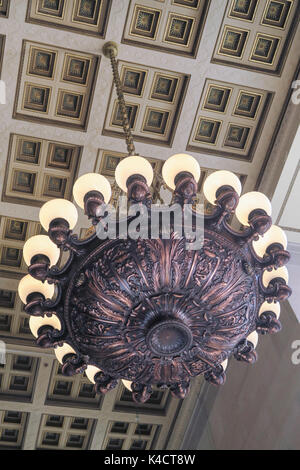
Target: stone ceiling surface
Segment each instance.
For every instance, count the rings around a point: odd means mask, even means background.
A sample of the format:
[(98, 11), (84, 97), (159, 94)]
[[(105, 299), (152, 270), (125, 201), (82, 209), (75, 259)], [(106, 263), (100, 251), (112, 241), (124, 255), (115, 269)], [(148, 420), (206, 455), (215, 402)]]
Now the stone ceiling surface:
[[(156, 173), (160, 173), (163, 161), (173, 154), (185, 152), (195, 156), (202, 167), (199, 195), (206, 176), (215, 169), (229, 169), (240, 176), (244, 191), (254, 190), (267, 179), (265, 168), (284, 164), (282, 156), (275, 157), (274, 144), (285, 118), (293, 81), (298, 73), (300, 41), (298, 0), (61, 0), (0, 0), (0, 78), (6, 87), (6, 104), (0, 104), (0, 272), (0, 337), (7, 342), (8, 353), (6, 365), (0, 368), (0, 448), (110, 448), (163, 448), (174, 417), (192, 407), (193, 393), (184, 406), (164, 393), (158, 391), (150, 404), (138, 410), (140, 426), (128, 394), (121, 388), (102, 400), (94, 396), (87, 378), (67, 379), (61, 376), (52, 354), (34, 350), (25, 313), (16, 293), (18, 278), (27, 271), (21, 256), (24, 241), (31, 236), (42, 232), (38, 219), (39, 206), (56, 196), (72, 200), (72, 186), (78, 175), (95, 171), (105, 175), (113, 182), (114, 169), (125, 153), (119, 111), (113, 86), (110, 63), (102, 54), (102, 46), (108, 39), (119, 43), (118, 63), (130, 122), (135, 139), (137, 152), (150, 160)], [(290, 203), (296, 200), (292, 187), (288, 202), (277, 223), (300, 230), (291, 216)], [(266, 184), (272, 197), (280, 174)], [(81, 211), (77, 228), (87, 228), (88, 224)], [(160, 189), (160, 178), (155, 177), (156, 195)], [(289, 181), (289, 170), (287, 166), (283, 175)], [(299, 178), (295, 176), (293, 184), (299, 188)], [(297, 167), (297, 156), (290, 165)], [(289, 145), (287, 141), (285, 150), (287, 158)], [(114, 202), (119, 191), (114, 191)]]

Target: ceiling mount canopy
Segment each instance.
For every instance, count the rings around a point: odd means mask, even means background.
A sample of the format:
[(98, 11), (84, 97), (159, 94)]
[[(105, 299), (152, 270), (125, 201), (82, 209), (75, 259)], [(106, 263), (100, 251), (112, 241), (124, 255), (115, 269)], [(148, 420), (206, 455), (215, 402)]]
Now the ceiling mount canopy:
[[(129, 123), (116, 60), (117, 45), (111, 42), (104, 45), (103, 54), (110, 59), (122, 118), (128, 154), (117, 166), (115, 174), (117, 184), (127, 196), (130, 204), (138, 209), (134, 216), (130, 215), (125, 221), (128, 237), (123, 237), (124, 220), (116, 220), (115, 237), (109, 237), (107, 213), (111, 196), (110, 183), (103, 175), (91, 174), (81, 176), (74, 185), (74, 200), (96, 227), (96, 232), (83, 241), (72, 233), (78, 218), (77, 209), (70, 201), (55, 199), (44, 204), (40, 212), (40, 222), (49, 235), (31, 239), (25, 244), (24, 255), (30, 273), (20, 281), (19, 293), (30, 319), (30, 327), (40, 347), (53, 348), (66, 376), (85, 372), (99, 393), (105, 393), (117, 386), (120, 380), (131, 392), (135, 401), (144, 402), (150, 397), (153, 387), (168, 388), (175, 397), (186, 397), (192, 378), (202, 374), (207, 381), (216, 384), (224, 383), (228, 358), (232, 357), (251, 364), (257, 360), (256, 347), (259, 334), (274, 333), (281, 329), (279, 318), (280, 308), (279, 303), (291, 294), (285, 265), (289, 259), (285, 234), (281, 229), (272, 225), (270, 200), (262, 193), (251, 192), (241, 196), (241, 184), (237, 176), (228, 171), (216, 171), (207, 178), (204, 185), (204, 195), (214, 208), (210, 214), (203, 214), (196, 208), (197, 185), (201, 172), (197, 159), (190, 155), (176, 154), (165, 162), (162, 173), (165, 183), (173, 192), (168, 237), (163, 227), (159, 226), (158, 235), (152, 236), (157, 222), (153, 221), (151, 186), (153, 177), (152, 165), (136, 152)], [(130, 236), (131, 223), (143, 213), (149, 226), (142, 232), (142, 219), (138, 219), (136, 236)], [(69, 258), (62, 267), (57, 267), (60, 250), (69, 252)], [(238, 232), (229, 224), (234, 213), (244, 227)], [(178, 221), (184, 223), (185, 231), (178, 230)], [(107, 238), (100, 237), (100, 228), (107, 232)], [(176, 223), (174, 214), (179, 207), (179, 218)]]

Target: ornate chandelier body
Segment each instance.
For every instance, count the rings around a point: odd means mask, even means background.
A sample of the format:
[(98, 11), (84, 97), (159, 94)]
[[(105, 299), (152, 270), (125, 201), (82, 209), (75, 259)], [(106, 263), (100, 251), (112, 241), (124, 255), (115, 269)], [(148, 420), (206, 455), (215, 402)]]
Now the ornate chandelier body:
[[(40, 347), (54, 347), (64, 374), (71, 375), (85, 371), (98, 392), (105, 393), (116, 386), (120, 378), (132, 392), (135, 401), (144, 402), (151, 396), (152, 386), (169, 388), (174, 396), (183, 398), (188, 391), (191, 378), (202, 374), (210, 383), (221, 384), (225, 381), (225, 371), (228, 358), (233, 355), (237, 360), (253, 363), (256, 359), (257, 334), (273, 333), (280, 330), (279, 313), (279, 301), (286, 299), (292, 292), (287, 285), (288, 277), (285, 265), (290, 258), (286, 248), (286, 238), (280, 227), (272, 226), (270, 202), (263, 194), (254, 192), (239, 197), (241, 190), (239, 179), (228, 171), (217, 171), (208, 177), (204, 186), (205, 197), (215, 206), (212, 214), (204, 216), (203, 245), (198, 249), (187, 249), (186, 244), (192, 240), (176, 231), (175, 223), (171, 221), (171, 236), (166, 240), (161, 232), (157, 239), (151, 238), (151, 196), (152, 168), (148, 162), (135, 154), (115, 59), (116, 54), (115, 45), (108, 43), (105, 48), (105, 54), (111, 58), (120, 106), (124, 116), (124, 126), (129, 154), (116, 168), (116, 180), (121, 189), (128, 193), (128, 201), (147, 208), (149, 237), (133, 239), (121, 237), (118, 222), (116, 239), (101, 240), (94, 232), (87, 240), (79, 240), (71, 231), (77, 220), (77, 210), (71, 202), (62, 200), (49, 201), (41, 208), (40, 219), (49, 236), (34, 237), (26, 242), (24, 249), (25, 260), (29, 266), (29, 275), (20, 281), (19, 292), (27, 313), (31, 315), (30, 325)], [(164, 165), (163, 176), (167, 185), (174, 190), (174, 202), (180, 206), (183, 221), (186, 204), (192, 205), (195, 201), (200, 171), (199, 165), (193, 157), (181, 154), (170, 158)], [(103, 223), (103, 209), (110, 198), (111, 190), (108, 182), (102, 175), (88, 174), (78, 179), (74, 187), (74, 199), (95, 225)], [(228, 222), (235, 212), (244, 227), (243, 231), (235, 231)], [(55, 266), (60, 254), (59, 248), (69, 252), (69, 259), (61, 269)], [(195, 232), (199, 215), (193, 206), (190, 227)], [(127, 227), (133, 219), (129, 217), (126, 222)]]

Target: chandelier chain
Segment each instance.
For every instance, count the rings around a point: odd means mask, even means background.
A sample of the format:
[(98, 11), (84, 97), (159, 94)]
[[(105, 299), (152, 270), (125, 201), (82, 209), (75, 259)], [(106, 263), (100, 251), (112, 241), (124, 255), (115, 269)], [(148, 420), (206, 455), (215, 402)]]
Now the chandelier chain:
[(129, 156), (133, 155), (137, 155), (135, 151), (135, 147), (132, 135), (128, 118), (124, 96), (122, 89), (122, 86), (118, 70), (117, 62), (116, 60), (114, 51), (109, 51), (111, 63), (113, 74), (113, 79), (116, 89), (119, 104), (122, 117), (122, 122), (126, 141), (128, 153)]

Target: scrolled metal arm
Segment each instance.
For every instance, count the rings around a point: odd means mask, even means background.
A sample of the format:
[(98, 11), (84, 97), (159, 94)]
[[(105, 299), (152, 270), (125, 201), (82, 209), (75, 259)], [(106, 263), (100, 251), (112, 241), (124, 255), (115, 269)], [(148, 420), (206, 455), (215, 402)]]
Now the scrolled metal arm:
[(247, 363), (254, 364), (257, 360), (258, 357), (253, 344), (252, 342), (247, 340), (248, 339), (243, 339), (234, 349), (233, 354), (236, 360)]
[(226, 379), (226, 375), (222, 365), (218, 365), (215, 367), (211, 367), (204, 373), (204, 377), (206, 381), (215, 385), (222, 385), (225, 383)]
[(257, 332), (262, 335), (269, 334), (274, 334), (280, 331), (282, 327), (281, 323), (277, 318), (274, 312), (270, 311), (264, 311), (259, 317), (256, 328)]

